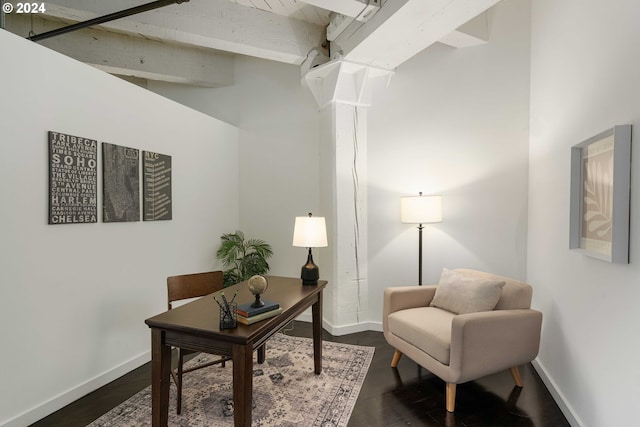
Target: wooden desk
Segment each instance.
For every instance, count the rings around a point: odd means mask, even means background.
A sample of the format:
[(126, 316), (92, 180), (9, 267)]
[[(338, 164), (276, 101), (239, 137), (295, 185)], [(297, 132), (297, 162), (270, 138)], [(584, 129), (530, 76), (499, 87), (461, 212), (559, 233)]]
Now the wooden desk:
[[(281, 314), (249, 326), (238, 323), (238, 328), (219, 330), (219, 307), (211, 295), (147, 319), (145, 323), (151, 328), (152, 376), (152, 423), (154, 427), (167, 426), (171, 359), (171, 346), (179, 347), (190, 350), (221, 355), (231, 356), (233, 361), (233, 382), (234, 422), (236, 427), (250, 427), (252, 415), (253, 361), (253, 351), (262, 347), (270, 337), (309, 307), (312, 307), (314, 357), (314, 372), (320, 375), (322, 368), (322, 292), (326, 285), (327, 281), (319, 281), (318, 285), (310, 286), (303, 286), (300, 279), (271, 276), (267, 276), (269, 286), (262, 298), (280, 303), (283, 310)], [(224, 289), (226, 297), (231, 298), (237, 289), (236, 302), (242, 303), (253, 301), (253, 297), (245, 282)], [(264, 353), (259, 352), (259, 356), (263, 359)], [(214, 293), (220, 301), (219, 292)]]

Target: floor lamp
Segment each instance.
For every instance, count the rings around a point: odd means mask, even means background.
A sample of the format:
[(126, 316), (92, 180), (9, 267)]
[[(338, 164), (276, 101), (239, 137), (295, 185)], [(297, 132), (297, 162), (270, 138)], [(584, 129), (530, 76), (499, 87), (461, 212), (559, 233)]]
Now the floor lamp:
[(423, 224), (430, 223), (435, 223), (442, 222), (442, 196), (423, 196), (421, 191), (418, 196), (401, 197), (401, 223), (419, 224), (418, 228), (419, 232), (419, 278), (418, 285), (422, 286), (422, 238)]

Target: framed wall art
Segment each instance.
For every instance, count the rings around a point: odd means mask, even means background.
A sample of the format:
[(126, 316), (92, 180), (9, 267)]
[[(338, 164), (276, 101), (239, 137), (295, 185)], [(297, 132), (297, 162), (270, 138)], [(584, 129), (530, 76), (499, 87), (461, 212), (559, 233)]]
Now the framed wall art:
[(140, 220), (139, 179), (139, 150), (132, 148), (102, 142), (103, 158), (103, 222), (128, 222)]
[(631, 125), (618, 125), (580, 143), (571, 147), (570, 239), (570, 249), (578, 251), (592, 257), (615, 263), (629, 263), (629, 232), (631, 145)]
[(49, 147), (49, 224), (64, 224), (97, 223), (97, 141), (58, 132), (48, 131)]
[(172, 220), (172, 179), (171, 156), (147, 151), (143, 151), (143, 221)]

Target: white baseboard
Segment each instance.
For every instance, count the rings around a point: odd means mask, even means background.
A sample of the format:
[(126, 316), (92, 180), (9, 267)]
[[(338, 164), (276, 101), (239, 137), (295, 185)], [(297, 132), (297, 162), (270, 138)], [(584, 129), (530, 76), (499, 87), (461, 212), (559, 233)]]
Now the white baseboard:
[(8, 420), (0, 421), (0, 427), (23, 427), (31, 424), (51, 414), (82, 397), (146, 363), (150, 360), (150, 351), (147, 351), (79, 385), (61, 393), (37, 406), (22, 413)]
[[(364, 322), (356, 324), (345, 325), (339, 326), (335, 326), (323, 319), (323, 329), (325, 330), (334, 336), (340, 336), (358, 332), (371, 331), (375, 331), (382, 332), (382, 322)], [(294, 320), (312, 323), (312, 318), (311, 314), (304, 312)]]
[(332, 325), (325, 321), (323, 325), (326, 330), (334, 336), (340, 336), (355, 333), (367, 331), (375, 331), (382, 332), (382, 324), (378, 322), (364, 322), (356, 324), (337, 326)]
[(564, 395), (560, 392), (555, 383), (547, 374), (547, 372), (542, 364), (536, 359), (531, 362), (534, 368), (544, 383), (567, 420), (572, 427), (582, 427), (585, 425), (575, 412), (571, 406), (567, 401)]

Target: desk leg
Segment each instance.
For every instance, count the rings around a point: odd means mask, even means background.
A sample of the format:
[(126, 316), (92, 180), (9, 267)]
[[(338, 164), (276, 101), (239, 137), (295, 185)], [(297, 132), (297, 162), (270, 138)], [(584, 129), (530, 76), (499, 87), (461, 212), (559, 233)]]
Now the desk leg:
[(152, 427), (165, 427), (168, 423), (168, 415), (170, 376), (171, 348), (164, 343), (164, 331), (158, 329), (152, 328), (151, 332), (152, 338), (151, 348), (152, 354)]
[(258, 348), (257, 353), (258, 355), (257, 360), (259, 364), (265, 363), (264, 362), (266, 358), (266, 343), (264, 343)]
[(252, 345), (246, 345), (234, 344), (232, 348), (233, 368), (233, 390), (234, 412), (234, 423), (235, 427), (251, 427), (252, 414), (253, 360), (253, 352)]
[(318, 299), (312, 306), (312, 323), (313, 337), (314, 359), (314, 372), (319, 375), (322, 371), (322, 290), (318, 295)]

